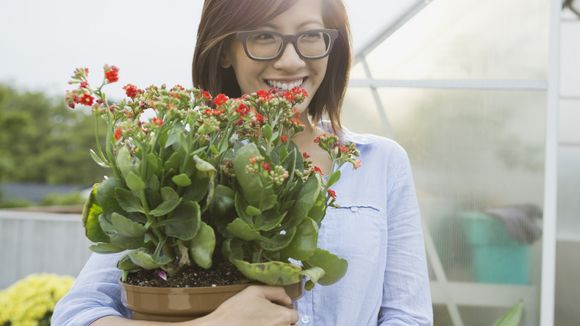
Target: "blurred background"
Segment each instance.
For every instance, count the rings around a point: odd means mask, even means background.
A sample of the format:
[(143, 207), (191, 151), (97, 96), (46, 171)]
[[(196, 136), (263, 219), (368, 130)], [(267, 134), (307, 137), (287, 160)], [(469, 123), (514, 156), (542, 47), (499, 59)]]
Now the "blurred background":
[[(435, 314), (435, 325), (489, 325), (519, 300), (524, 300), (523, 325), (580, 325), (580, 310), (576, 309), (580, 291), (580, 117), (580, 0), (568, 1), (565, 9), (559, 0), (432, 0), (346, 0), (353, 31), (355, 62), (343, 111), (343, 123), (349, 130), (391, 137), (403, 145), (410, 155), (422, 212)], [(120, 66), (120, 83), (109, 86), (109, 94), (121, 98), (121, 86), (129, 82), (142, 86), (165, 83), (191, 86), (191, 64), (202, 0), (126, 1), (21, 0), (0, 2), (0, 205), (0, 291), (28, 275), (41, 272), (76, 276), (90, 253), (80, 221), (80, 206), (88, 188), (107, 173), (92, 162), (87, 149), (94, 146), (93, 117), (66, 109), (62, 99), (74, 67), (87, 67), (98, 77), (104, 63)]]

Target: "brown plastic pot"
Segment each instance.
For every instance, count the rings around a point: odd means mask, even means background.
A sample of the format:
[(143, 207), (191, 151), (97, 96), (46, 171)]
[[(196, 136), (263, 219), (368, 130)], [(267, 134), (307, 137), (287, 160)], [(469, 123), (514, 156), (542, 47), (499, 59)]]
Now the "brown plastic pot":
[[(133, 319), (137, 320), (160, 321), (184, 321), (194, 319), (208, 314), (213, 311), (222, 303), (247, 287), (253, 283), (211, 287), (168, 288), (136, 286), (120, 282), (122, 283), (124, 300), (128, 308), (132, 310), (133, 314)], [(302, 295), (302, 283), (285, 286), (286, 293), (294, 300), (298, 298)]]

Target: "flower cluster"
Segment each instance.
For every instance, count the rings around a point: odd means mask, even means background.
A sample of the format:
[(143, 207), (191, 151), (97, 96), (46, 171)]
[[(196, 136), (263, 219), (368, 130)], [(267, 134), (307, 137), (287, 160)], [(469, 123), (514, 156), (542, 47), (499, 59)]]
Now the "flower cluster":
[(0, 292), (0, 325), (22, 326), (27, 325), (45, 325), (49, 324), (51, 314), (56, 304), (68, 291), (71, 287), (74, 281), (72, 277), (47, 274), (32, 274)]
[[(132, 272), (142, 269), (155, 270), (166, 278), (171, 277), (180, 269), (191, 264), (210, 269), (214, 255), (222, 254), (248, 278), (273, 285), (285, 285), (299, 282), (304, 277), (310, 279), (307, 288), (317, 283), (330, 284), (344, 276), (347, 265), (345, 260), (317, 247), (318, 230), (327, 208), (335, 205), (336, 194), (330, 187), (340, 179), (340, 166), (348, 162), (357, 167), (358, 152), (354, 144), (341, 144), (334, 135), (324, 135), (315, 139), (333, 162), (333, 169), (328, 178), (322, 178), (320, 168), (314, 166), (307, 153), (301, 153), (293, 140), (295, 135), (305, 129), (296, 106), (309, 95), (304, 89), (296, 88), (288, 91), (262, 90), (235, 99), (223, 94), (213, 95), (202, 89), (187, 89), (179, 85), (169, 88), (165, 85), (142, 88), (132, 84), (123, 86), (126, 98), (114, 103), (109, 102), (101, 88), (119, 80), (119, 68), (106, 65), (104, 69), (105, 78), (98, 86), (92, 87), (88, 79), (88, 68), (75, 69), (70, 84), (79, 86), (65, 95), (70, 109), (81, 105), (90, 106), (94, 115), (105, 120), (107, 140), (90, 153), (96, 163), (111, 170), (111, 176), (95, 186), (82, 214), (87, 237), (95, 244), (90, 248), (99, 253), (127, 252), (118, 263), (124, 279)], [(302, 266), (293, 265), (292, 260), (304, 262)]]

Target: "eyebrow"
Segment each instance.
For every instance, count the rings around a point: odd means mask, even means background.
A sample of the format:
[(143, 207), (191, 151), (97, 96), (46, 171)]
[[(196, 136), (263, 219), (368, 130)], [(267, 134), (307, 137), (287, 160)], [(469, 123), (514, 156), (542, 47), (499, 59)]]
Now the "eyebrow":
[[(317, 20), (310, 20), (303, 22), (299, 25), (296, 27), (300, 28), (306, 25), (312, 24), (316, 24), (324, 26), (324, 25), (321, 21)], [(278, 26), (268, 23), (266, 24), (265, 24), (257, 26), (258, 27), (269, 27), (274, 29), (278, 29)]]

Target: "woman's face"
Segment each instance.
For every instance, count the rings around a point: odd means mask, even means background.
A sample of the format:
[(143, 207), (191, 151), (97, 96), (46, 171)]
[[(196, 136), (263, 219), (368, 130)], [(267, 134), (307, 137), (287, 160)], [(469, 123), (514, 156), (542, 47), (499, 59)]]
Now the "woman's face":
[[(299, 57), (293, 44), (288, 44), (279, 58), (266, 61), (256, 61), (247, 56), (240, 41), (236, 38), (225, 52), (222, 62), (223, 67), (233, 67), (239, 85), (243, 94), (251, 93), (261, 89), (267, 89), (274, 88), (289, 89), (295, 86), (300, 86), (306, 89), (309, 96), (298, 108), (302, 113), (307, 108), (312, 98), (320, 86), (325, 75), (329, 57), (313, 60), (304, 60)], [(274, 31), (284, 34), (297, 34), (308, 30), (324, 28), (322, 16), (322, 0), (298, 0), (296, 4), (283, 13), (273, 19), (263, 26), (258, 26), (255, 30), (264, 31)]]

